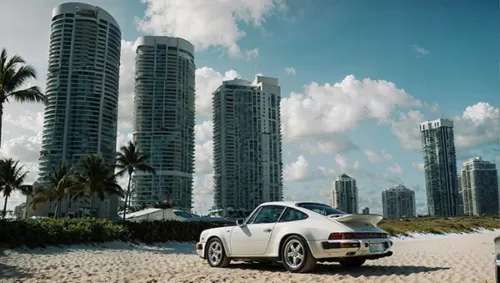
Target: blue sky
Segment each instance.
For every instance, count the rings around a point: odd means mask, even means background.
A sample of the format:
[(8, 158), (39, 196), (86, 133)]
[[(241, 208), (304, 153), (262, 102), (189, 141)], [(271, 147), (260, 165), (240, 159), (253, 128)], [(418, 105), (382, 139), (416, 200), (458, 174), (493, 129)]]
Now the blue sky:
[[(122, 68), (119, 143), (130, 136), (130, 117), (127, 113), (131, 104), (132, 90), (126, 79), (133, 77), (133, 43), (138, 36), (146, 34), (180, 36), (192, 41), (197, 49), (195, 56), (197, 69), (197, 97), (209, 98), (210, 92), (226, 75), (252, 79), (256, 72), (279, 79), (286, 106), (282, 110), (287, 126), (283, 147), (286, 180), (284, 191), (286, 199), (307, 199), (328, 202), (332, 181), (340, 174), (346, 172), (359, 180), (361, 203), (380, 213), (381, 190), (399, 183), (416, 189), (419, 212), (425, 212), (424, 176), (421, 171), (422, 156), (419, 150), (418, 124), (422, 119), (453, 118), (456, 124), (457, 155), (460, 160), (478, 155), (492, 162), (500, 158), (500, 89), (499, 66), (500, 49), (498, 0), (401, 1), (393, 0), (370, 1), (308, 0), (218, 1), (111, 0), (103, 1), (88, 1), (109, 11), (121, 25), (124, 45), (129, 44), (129, 49), (122, 47)], [(6, 47), (23, 56), (39, 70), (39, 84), (44, 87), (51, 9), (63, 1), (51, 0), (42, 5), (34, 0), (18, 1), (7, 0), (0, 3), (0, 9), (24, 9), (31, 17), (32, 25), (7, 35)], [(204, 213), (212, 204), (210, 169), (210, 131), (201, 125), (211, 119), (206, 109), (198, 111), (197, 171), (195, 209)], [(37, 141), (28, 135), (37, 136), (40, 130), (26, 127), (26, 132), (19, 131), (18, 115), (41, 123), (38, 113), (44, 109), (36, 105), (21, 113), (19, 105), (8, 106), (4, 137), (16, 141), (1, 147), (3, 155), (14, 155), (20, 146), (28, 144), (36, 153)], [(323, 127), (301, 128), (298, 122), (311, 120), (311, 115), (321, 115)], [(244, 51), (258, 48), (258, 56), (246, 56)], [(36, 162), (26, 157), (26, 161), (36, 173)], [(15, 32), (28, 33), (27, 38), (18, 39)], [(241, 50), (237, 55), (228, 51), (236, 46)], [(313, 101), (317, 108), (307, 108), (307, 101)], [(348, 101), (340, 103), (344, 96), (349, 97)], [(293, 73), (284, 72), (286, 68), (293, 69)], [(292, 91), (303, 96), (291, 96)]]

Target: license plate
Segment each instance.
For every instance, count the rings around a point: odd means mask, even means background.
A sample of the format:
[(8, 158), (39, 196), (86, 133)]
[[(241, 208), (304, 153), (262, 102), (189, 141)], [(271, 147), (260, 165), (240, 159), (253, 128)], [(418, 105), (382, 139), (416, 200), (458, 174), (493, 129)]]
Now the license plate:
[(372, 252), (382, 252), (384, 249), (384, 245), (381, 243), (375, 243), (377, 244), (373, 243), (375, 244), (370, 244), (369, 247), (369, 251)]

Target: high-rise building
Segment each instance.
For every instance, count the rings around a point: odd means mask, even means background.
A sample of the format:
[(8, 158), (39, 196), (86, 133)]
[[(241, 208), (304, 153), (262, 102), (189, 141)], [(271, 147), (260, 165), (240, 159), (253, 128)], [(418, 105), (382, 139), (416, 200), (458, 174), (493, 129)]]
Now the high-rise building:
[(332, 189), (332, 193), (331, 198), (332, 202), (331, 207), (339, 209), (350, 214), (358, 214), (358, 190), (356, 184), (356, 180), (345, 174), (343, 174), (338, 177), (334, 183), (334, 188)]
[(167, 201), (175, 207), (190, 211), (192, 207), (192, 200), (195, 138), (194, 134), (195, 118), (195, 77), (194, 46), (189, 42), (180, 38), (160, 36), (145, 36), (138, 39), (137, 44), (136, 57), (133, 136), (138, 147), (149, 156), (148, 164), (155, 169), (156, 175), (137, 171), (133, 177), (133, 186), (132, 205), (150, 205), (159, 201)]
[(364, 207), (362, 210), (362, 214), (369, 215), (367, 214), (371, 214), (370, 213), (369, 207)]
[(464, 162), (460, 175), (464, 213), (464, 214), (469, 215), (497, 214), (499, 210), (498, 174), (495, 163), (483, 160), (479, 157), (476, 157)]
[(225, 81), (213, 94), (212, 102), (213, 108), (214, 176), (214, 208), (212, 214), (226, 215), (233, 210), (247, 213), (263, 202), (282, 200), (282, 148), (280, 122), (280, 87), (276, 78), (257, 76), (253, 82), (240, 79)]
[[(86, 154), (101, 154), (107, 164), (114, 164), (116, 155), (116, 142), (121, 42), (121, 33), (119, 25), (109, 13), (99, 7), (82, 3), (65, 3), (54, 8), (52, 16), (49, 57), (46, 92), (49, 101), (45, 109), (43, 134), (40, 163), (39, 185), (43, 186), (47, 184), (46, 178), (52, 167), (63, 161), (69, 166), (76, 164)], [(94, 209), (98, 208), (99, 216), (109, 218), (116, 216), (117, 206), (117, 196), (108, 197), (104, 202), (94, 201)], [(67, 198), (61, 206), (61, 214), (68, 215), (81, 216), (83, 212), (80, 201), (72, 202)], [(44, 215), (53, 213), (56, 204), (41, 206), (35, 214)]]
[(416, 217), (415, 191), (409, 189), (402, 185), (399, 185), (385, 190), (382, 193), (383, 214), (384, 218), (393, 218), (391, 219), (403, 218)]
[(458, 182), (457, 175), (456, 156), (454, 140), (453, 121), (445, 119), (440, 119), (432, 121), (426, 121), (420, 124), (420, 128), (424, 161), (424, 166), (428, 209), (430, 216), (457, 216), (459, 212)]

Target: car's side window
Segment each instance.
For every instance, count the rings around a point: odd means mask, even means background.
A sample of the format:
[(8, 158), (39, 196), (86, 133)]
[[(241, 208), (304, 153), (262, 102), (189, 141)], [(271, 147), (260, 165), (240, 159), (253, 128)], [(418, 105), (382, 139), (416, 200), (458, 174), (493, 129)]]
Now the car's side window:
[(261, 209), (262, 208), (258, 208), (250, 217), (246, 222), (246, 224), (250, 224), (253, 223), (253, 222), (259, 213), (259, 212)]
[(280, 206), (263, 206), (253, 221), (248, 223), (257, 224), (272, 223), (276, 223), (280, 217), (284, 209), (284, 207)]
[(288, 207), (287, 207), (279, 221), (280, 223), (283, 222), (289, 222), (294, 221), (303, 220), (308, 218), (308, 215), (302, 212), (292, 208)]

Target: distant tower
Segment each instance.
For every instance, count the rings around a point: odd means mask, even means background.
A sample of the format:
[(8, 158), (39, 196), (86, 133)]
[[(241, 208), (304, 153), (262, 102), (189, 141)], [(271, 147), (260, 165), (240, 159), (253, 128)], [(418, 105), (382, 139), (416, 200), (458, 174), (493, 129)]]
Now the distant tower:
[(282, 186), (282, 148), (280, 124), (280, 108), (281, 90), (276, 78), (257, 76), (253, 82), (240, 79), (225, 81), (213, 94), (212, 101), (213, 111), (214, 169), (214, 200), (215, 206), (212, 214), (227, 215), (227, 211), (236, 210), (245, 213), (249, 212), (262, 203), (272, 201), (279, 201), (283, 199)]
[(495, 163), (483, 160), (479, 157), (476, 157), (464, 162), (459, 179), (461, 184), (464, 214), (469, 215), (497, 214), (499, 210), (498, 174)]
[[(121, 32), (118, 23), (108, 12), (96, 6), (82, 3), (64, 3), (53, 9), (51, 29), (49, 59), (46, 92), (49, 102), (45, 109), (43, 137), (41, 149), (39, 183), (45, 185), (52, 166), (56, 166), (63, 160), (69, 167), (75, 164), (86, 154), (101, 154), (107, 164), (114, 164), (116, 155), (116, 143), (121, 43)], [(94, 201), (100, 217), (111, 218), (117, 215), (117, 196), (112, 196), (104, 202)], [(67, 199), (61, 206), (61, 213), (65, 215), (81, 216), (80, 202)], [(55, 204), (37, 209), (36, 215), (44, 215), (53, 213)]]
[(394, 218), (392, 219), (414, 217), (416, 216), (415, 193), (413, 190), (407, 189), (405, 186), (399, 185), (383, 191), (382, 194), (383, 214), (384, 218)]
[(338, 177), (334, 183), (334, 187), (332, 191), (332, 207), (339, 209), (347, 213), (352, 214), (358, 214), (358, 190), (356, 184), (356, 180), (345, 174), (343, 174)]
[(137, 39), (134, 109), (134, 140), (139, 148), (149, 156), (149, 163), (156, 171), (155, 175), (142, 172), (135, 173), (133, 180), (134, 192), (132, 196), (132, 205), (150, 205), (159, 201), (167, 201), (176, 207), (189, 211), (192, 207), (192, 196), (193, 184), (195, 139), (194, 135), (195, 117), (195, 76), (194, 47), (189, 41), (179, 38), (160, 36), (144, 36)]
[(440, 119), (432, 121), (427, 121), (420, 124), (420, 129), (422, 141), (422, 147), (424, 159), (424, 165), (428, 209), (430, 216), (441, 216), (443, 217), (459, 215), (459, 201), (456, 156), (454, 140), (453, 121), (445, 119)]

